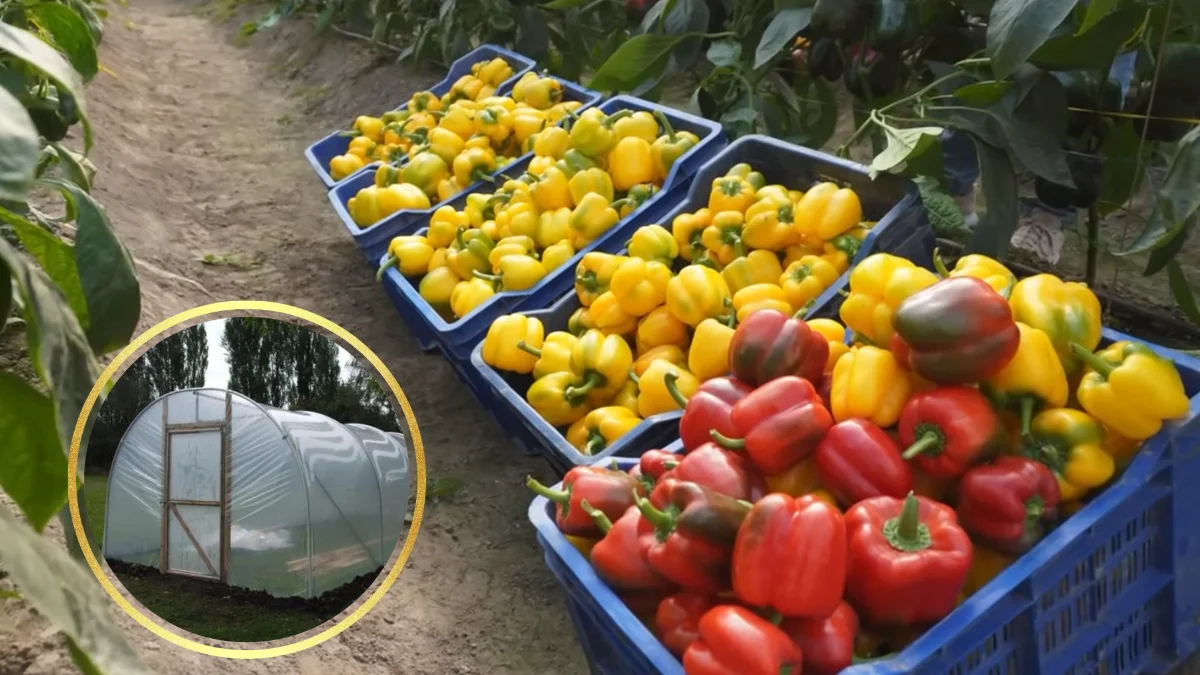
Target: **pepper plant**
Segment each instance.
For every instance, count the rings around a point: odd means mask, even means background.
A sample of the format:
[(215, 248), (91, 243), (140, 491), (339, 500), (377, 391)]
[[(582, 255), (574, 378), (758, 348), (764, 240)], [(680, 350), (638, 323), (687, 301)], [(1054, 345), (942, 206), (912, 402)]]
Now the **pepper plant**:
[(82, 406), (100, 373), (98, 358), (127, 344), (140, 316), (140, 292), (131, 255), (114, 235), (104, 208), (90, 194), (95, 171), (86, 157), (93, 143), (83, 88), (100, 70), (96, 48), (102, 36), (101, 12), (82, 0), (60, 2), (32, 1), (5, 4), (0, 11), (0, 281), (0, 325), (6, 350), (18, 348), (17, 335), (24, 337), (26, 359), (16, 361), (16, 370), (0, 370), (0, 487), (20, 512), (20, 516), (0, 502), (0, 566), (16, 589), (3, 595), (21, 597), (64, 633), (72, 658), (87, 673), (147, 673), (106, 608), (108, 600), (88, 570), (40, 534), (58, 513), (74, 551), (80, 552), (64, 507), (70, 489), (80, 489), (79, 477), (68, 477), (67, 452)]

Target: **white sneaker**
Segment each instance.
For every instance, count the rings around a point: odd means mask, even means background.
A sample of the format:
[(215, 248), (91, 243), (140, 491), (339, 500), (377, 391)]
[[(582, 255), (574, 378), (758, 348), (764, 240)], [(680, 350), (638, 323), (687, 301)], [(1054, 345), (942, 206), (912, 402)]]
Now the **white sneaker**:
[(979, 219), (976, 209), (976, 201), (977, 187), (973, 185), (971, 189), (967, 194), (962, 196), (954, 197), (955, 201), (963, 215), (965, 226), (969, 229), (973, 229), (977, 226)]

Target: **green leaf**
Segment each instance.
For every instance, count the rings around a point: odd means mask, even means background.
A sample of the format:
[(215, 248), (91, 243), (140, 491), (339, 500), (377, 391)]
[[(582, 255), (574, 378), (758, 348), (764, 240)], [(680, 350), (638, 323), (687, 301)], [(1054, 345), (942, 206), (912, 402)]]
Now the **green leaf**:
[(673, 0), (663, 18), (663, 32), (669, 35), (684, 35), (685, 39), (673, 50), (669, 60), (680, 70), (690, 68), (700, 55), (703, 44), (703, 34), (707, 31), (709, 23), (709, 10), (705, 0)]
[(8, 270), (6, 265), (0, 262), (0, 334), (2, 334), (8, 318), (12, 312), (13, 308), (13, 288), (11, 275)]
[(20, 593), (16, 591), (0, 589), (0, 600), (13, 599), (19, 599), (22, 597)]
[(26, 250), (57, 285), (59, 291), (67, 301), (80, 326), (86, 328), (88, 324), (88, 309), (76, 265), (73, 247), (41, 226), (13, 212), (0, 208), (0, 220), (11, 227)]
[(971, 236), (966, 253), (981, 253), (997, 258), (1001, 257), (1008, 248), (1018, 220), (1018, 186), (1011, 161), (1005, 152), (979, 140), (973, 136), (979, 161), (983, 192), (986, 203), (986, 210)]
[(887, 142), (885, 150), (874, 158), (869, 167), (873, 174), (888, 172), (907, 161), (911, 157), (923, 153), (933, 144), (937, 143), (940, 136), (943, 132), (943, 128), (931, 126), (906, 128), (899, 129), (884, 125), (884, 131)]
[(69, 4), (82, 18), (87, 26), (92, 39), (93, 45), (97, 46), (101, 44), (103, 36), (103, 20), (92, 7), (87, 0), (69, 0)]
[(516, 46), (521, 52), (537, 60), (543, 60), (549, 52), (549, 33), (545, 15), (533, 7), (525, 6), (517, 9), (517, 16), (518, 34)]
[(668, 59), (673, 49), (685, 39), (687, 35), (671, 35), (645, 34), (636, 36), (622, 43), (595, 73), (588, 84), (589, 88), (601, 91), (627, 91), (633, 89), (644, 81), (649, 73), (655, 72), (662, 62)]
[(24, 202), (29, 186), (33, 179), (39, 152), (39, 135), (25, 107), (10, 93), (4, 89), (0, 89), (0, 200), (14, 202)]
[(1076, 34), (1080, 35), (1087, 32), (1097, 24), (1117, 7), (1118, 0), (1090, 0), (1083, 20)]
[(1098, 152), (1103, 161), (1104, 171), (1097, 209), (1102, 218), (1120, 209), (1139, 188), (1144, 177), (1144, 171), (1139, 171), (1138, 162), (1138, 155), (1140, 140), (1130, 121), (1123, 121), (1114, 126), (1105, 138)]
[(437, 498), (446, 497), (451, 497), (465, 486), (464, 480), (454, 476), (440, 476), (434, 483), (429, 492), (429, 496)]
[(90, 149), (92, 141), (91, 127), (87, 117), (84, 96), (84, 85), (79, 75), (69, 63), (55, 50), (35, 35), (22, 29), (0, 22), (0, 50), (10, 54), (40, 71), (53, 81), (58, 88), (70, 94), (75, 98), (84, 132), (85, 151)]
[(68, 447), (83, 405), (100, 372), (84, 331), (59, 291), (42, 270), (32, 265), (7, 241), (0, 237), (0, 259), (6, 263), (15, 281), (23, 306), (23, 316), (26, 326), (26, 339), (32, 364), (55, 401), (58, 430), (63, 449)]
[(316, 17), (314, 25), (314, 32), (320, 34), (329, 29), (334, 15), (335, 5), (331, 3), (327, 5)]
[(941, 237), (952, 238), (958, 238), (969, 232), (966, 226), (964, 214), (954, 199), (942, 189), (937, 180), (927, 176), (919, 176), (914, 181), (918, 188), (926, 214), (936, 234)]
[(0, 486), (13, 500), (22, 511), (33, 527), (40, 532), (45, 525), (65, 503), (67, 497), (65, 476), (67, 472), (66, 456), (56, 435), (54, 406), (49, 399), (14, 374), (0, 370), (0, 399), (5, 403), (0, 409), (0, 438), (5, 438), (5, 451), (0, 457)]
[(589, 0), (551, 0), (551, 1), (541, 5), (541, 8), (545, 10), (565, 10), (580, 7), (591, 1)]
[(658, 0), (650, 9), (643, 18), (636, 32), (639, 34), (644, 34), (654, 32), (655, 26), (661, 19), (668, 6), (674, 0)]
[(52, 37), (54, 43), (67, 57), (74, 68), (82, 77), (85, 82), (90, 81), (98, 72), (98, 63), (96, 49), (89, 27), (83, 18), (72, 8), (63, 4), (41, 2), (27, 9), (30, 18), (45, 29)]
[(66, 178), (77, 185), (84, 191), (90, 193), (92, 176), (93, 172), (86, 168), (83, 163), (88, 160), (74, 153), (58, 142), (50, 144), (56, 153), (62, 166)]
[(113, 602), (96, 582), (91, 573), (69, 557), (65, 550), (19, 523), (5, 506), (0, 505), (0, 540), (6, 543), (0, 550), (0, 563), (31, 606), (70, 639), (88, 657), (96, 672), (114, 674), (151, 675), (124, 637), (120, 625), (110, 611)]
[(812, 9), (808, 8), (788, 8), (777, 13), (765, 30), (756, 50), (754, 68), (759, 69), (776, 57), (785, 47), (789, 45), (798, 33), (809, 25), (811, 19)]
[(1028, 58), (1030, 62), (1049, 70), (1064, 70), (1098, 68), (1107, 68), (1122, 45), (1132, 37), (1143, 23), (1146, 9), (1134, 6), (1109, 14), (1101, 19), (1098, 24), (1083, 34), (1067, 34), (1050, 38)]
[(87, 329), (89, 342), (97, 354), (109, 353), (126, 345), (132, 336), (140, 316), (140, 289), (132, 258), (113, 232), (104, 209), (89, 195), (73, 183), (58, 179), (44, 179), (43, 183), (58, 188), (65, 198), (77, 211), (76, 223), (77, 231), (74, 252), (80, 280), (87, 303), (90, 320)]
[(732, 66), (741, 58), (741, 44), (734, 40), (726, 40), (714, 41), (710, 46), (706, 55), (709, 62), (718, 67), (727, 67)]
[(1143, 272), (1143, 276), (1152, 276), (1158, 273), (1168, 264), (1173, 261), (1187, 241), (1193, 221), (1189, 220), (1186, 225), (1165, 243), (1151, 251), (1147, 261), (1146, 267)]
[(1044, 43), (1053, 30), (1067, 18), (1078, 0), (995, 0), (988, 23), (986, 53), (990, 59), (995, 77), (1001, 79), (1008, 77)]
[(1127, 256), (1156, 248), (1163, 245), (1175, 237), (1200, 207), (1200, 190), (1195, 189), (1200, 183), (1200, 126), (1196, 126), (1179, 141), (1162, 188), (1158, 191), (1156, 204), (1142, 232), (1128, 248), (1114, 253), (1119, 256)]
[(1178, 261), (1172, 260), (1167, 267), (1168, 271), (1169, 288), (1176, 303), (1193, 324), (1200, 326), (1200, 308), (1192, 291), (1185, 275)]
[(1012, 83), (1008, 81), (985, 81), (969, 84), (959, 88), (953, 92), (953, 96), (964, 104), (975, 107), (986, 107), (1000, 100), (1012, 87)]

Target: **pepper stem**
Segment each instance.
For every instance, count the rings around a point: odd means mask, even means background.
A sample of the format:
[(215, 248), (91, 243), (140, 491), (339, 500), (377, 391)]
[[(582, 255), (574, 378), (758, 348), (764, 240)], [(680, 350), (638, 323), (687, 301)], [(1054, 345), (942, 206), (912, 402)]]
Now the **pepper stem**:
[(633, 114), (629, 109), (624, 109), (607, 116), (604, 121), (604, 126), (610, 128), (617, 121)]
[(745, 448), (745, 439), (733, 439), (726, 436), (714, 429), (710, 431), (710, 437), (719, 445), (727, 449), (738, 450)]
[(552, 489), (542, 484), (531, 476), (527, 476), (526, 482), (526, 486), (538, 495), (546, 498), (555, 503), (563, 504), (569, 501), (570, 495), (569, 491)]
[(583, 511), (592, 518), (597, 527), (603, 534), (607, 534), (611, 529), (613, 524), (609, 518), (601, 511), (595, 508), (585, 499), (580, 501), (580, 506)]
[(946, 278), (950, 276), (950, 272), (939, 254), (940, 249), (935, 247), (933, 254), (933, 264), (939, 276)]
[(466, 226), (459, 226), (456, 230), (455, 236), (456, 244), (460, 250), (465, 249), (466, 243), (463, 236), (464, 232), (468, 229)]
[(628, 378), (636, 385), (640, 386), (640, 379), (636, 372), (631, 368), (628, 373)]
[(914, 493), (910, 491), (904, 502), (900, 515), (884, 523), (882, 533), (890, 545), (897, 550), (907, 552), (914, 552), (926, 549), (931, 546), (931, 536), (927, 525), (920, 521), (920, 504)]
[(596, 454), (601, 451), (606, 447), (606, 441), (602, 435), (597, 432), (591, 432), (583, 450), (584, 454), (591, 456)]
[(804, 305), (797, 311), (793, 314), (793, 318), (806, 319), (807, 315), (811, 312), (816, 300), (815, 298)]
[(909, 460), (927, 451), (940, 447), (942, 440), (936, 433), (926, 432), (904, 451), (902, 456), (904, 460)]
[(1020, 413), (1021, 433), (1023, 438), (1027, 438), (1031, 433), (1031, 423), (1037, 402), (1033, 397), (1027, 395), (1020, 398)]
[(999, 291), (999, 295), (1007, 301), (1010, 297), (1011, 293), (1016, 283), (1016, 277), (1010, 274), (1008, 282), (1004, 288)]
[(664, 385), (667, 391), (681, 409), (686, 408), (688, 402), (688, 398), (684, 396), (677, 386), (678, 374), (672, 371), (668, 371), (664, 376)]
[(542, 350), (529, 346), (526, 342), (522, 340), (517, 343), (516, 347), (521, 350), (535, 356), (536, 357), (540, 358), (542, 354)]
[(1099, 375), (1106, 380), (1117, 367), (1103, 359), (1078, 343), (1073, 342), (1069, 344), (1072, 352), (1082, 361)]
[(663, 127), (670, 142), (673, 143), (676, 141), (676, 133), (665, 114), (660, 110), (655, 110), (653, 114), (656, 119)]
[(1046, 511), (1044, 501), (1040, 495), (1034, 495), (1026, 504), (1026, 519), (1025, 517), (1026, 526), (1029, 527), (1037, 524)]
[(595, 373), (590, 373), (584, 383), (578, 386), (570, 386), (565, 389), (564, 394), (568, 401), (577, 401), (597, 386), (601, 384), (602, 377)]
[(376, 278), (377, 282), (381, 282), (383, 277), (387, 270), (393, 267), (398, 263), (398, 259), (390, 254), (385, 257), (385, 261), (381, 264), (377, 272)]
[(472, 274), (477, 278), (478, 278), (494, 283), (500, 282), (502, 279), (501, 275), (487, 274), (482, 272), (478, 270), (472, 270)]
[(648, 521), (658, 530), (670, 531), (674, 529), (675, 519), (670, 513), (655, 508), (648, 499), (639, 495), (636, 490), (634, 492), (636, 505), (643, 516)]
[(784, 616), (780, 612), (775, 611), (768, 617), (768, 621), (774, 626), (778, 626), (783, 622)]

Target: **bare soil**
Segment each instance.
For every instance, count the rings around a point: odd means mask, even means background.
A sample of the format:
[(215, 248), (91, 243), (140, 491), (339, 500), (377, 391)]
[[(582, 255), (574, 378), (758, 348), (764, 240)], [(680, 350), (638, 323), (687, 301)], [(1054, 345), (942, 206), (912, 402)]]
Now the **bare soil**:
[[(95, 192), (137, 261), (143, 294), (142, 330), (174, 314), (210, 302), (239, 299), (271, 300), (313, 311), (347, 328), (380, 356), (400, 382), (420, 424), (430, 484), (445, 475), (461, 479), (465, 486), (453, 496), (428, 502), (414, 552), (396, 584), (367, 616), (335, 639), (292, 656), (266, 660), (218, 660), (178, 648), (152, 635), (114, 607), (119, 623), (151, 670), (165, 675), (236, 674), (399, 673), (583, 673), (587, 669), (555, 582), (546, 567), (525, 513), (530, 497), (521, 485), (526, 474), (553, 483), (545, 463), (516, 452), (439, 355), (421, 353), (332, 211), (323, 189), (302, 156), (307, 145), (363, 113), (385, 111), (440, 78), (434, 73), (414, 73), (384, 53), (336, 35), (314, 36), (310, 22), (292, 21), (246, 41), (237, 33), (240, 21), (261, 16), (265, 8), (234, 9), (237, 17), (213, 15), (231, 8), (168, 0), (140, 0), (125, 7), (113, 3), (100, 58), (106, 69), (90, 87), (88, 104), (98, 136), (92, 158), (99, 171)], [(0, 675), (40, 675), (75, 672), (56, 632), (22, 602), (0, 601)], [(229, 264), (206, 265), (198, 260), (210, 252)], [(56, 521), (47, 531), (61, 542), (63, 534)]]

